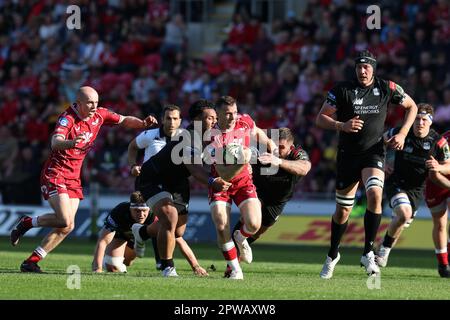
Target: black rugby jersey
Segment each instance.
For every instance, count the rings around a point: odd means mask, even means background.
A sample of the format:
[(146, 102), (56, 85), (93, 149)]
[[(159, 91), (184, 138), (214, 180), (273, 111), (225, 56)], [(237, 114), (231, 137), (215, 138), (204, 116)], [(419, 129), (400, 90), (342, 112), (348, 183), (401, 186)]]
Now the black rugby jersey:
[(384, 125), (387, 113), (387, 107), (389, 103), (399, 104), (403, 101), (405, 94), (402, 88), (393, 82), (376, 77), (373, 82), (369, 87), (362, 87), (357, 80), (339, 83), (327, 93), (327, 103), (337, 108), (337, 120), (341, 122), (345, 122), (357, 116), (364, 121), (363, 129), (356, 133), (339, 132), (339, 149), (349, 153), (357, 154), (365, 151), (381, 140), (384, 130)]
[[(127, 240), (133, 240), (134, 238), (131, 229), (132, 225), (137, 222), (134, 221), (131, 215), (130, 208), (130, 202), (122, 202), (112, 209), (111, 211), (105, 219), (104, 224), (104, 228), (110, 231), (119, 233), (127, 238)], [(153, 221), (153, 215), (150, 213), (144, 223), (146, 225), (150, 225)]]
[[(194, 130), (183, 130), (180, 134), (170, 140), (159, 152), (154, 155), (142, 165), (142, 170), (141, 179), (151, 178), (154, 183), (159, 183), (166, 185), (176, 185), (183, 181), (183, 182), (187, 181), (187, 178), (191, 175), (185, 164), (202, 164), (201, 151), (201, 140), (194, 139)], [(194, 146), (194, 142), (199, 142), (200, 146)]]
[[(408, 189), (423, 187), (428, 174), (428, 171), (424, 163), (432, 156), (439, 161), (444, 161), (450, 158), (450, 154), (446, 140), (439, 134), (435, 130), (431, 129), (428, 135), (423, 138), (416, 137), (412, 129), (411, 129), (405, 139), (403, 150), (397, 150), (395, 153), (395, 157), (393, 177), (392, 177), (397, 184), (403, 188)], [(389, 138), (398, 133), (401, 128), (392, 128), (388, 133)]]
[[(253, 175), (253, 182), (257, 189), (258, 197), (264, 201), (264, 205), (280, 205), (285, 203), (292, 198), (295, 186), (301, 177), (290, 173), (280, 168), (275, 175), (262, 175), (261, 172), (262, 164), (258, 162), (257, 164), (252, 165)], [(299, 147), (295, 147), (293, 146), (286, 160), (304, 160), (309, 161), (309, 157), (306, 151)]]

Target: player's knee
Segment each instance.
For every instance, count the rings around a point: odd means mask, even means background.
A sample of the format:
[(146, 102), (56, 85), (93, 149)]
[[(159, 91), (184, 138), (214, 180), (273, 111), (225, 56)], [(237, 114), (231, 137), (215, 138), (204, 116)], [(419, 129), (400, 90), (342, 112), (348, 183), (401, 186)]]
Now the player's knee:
[(408, 221), (409, 221), (412, 215), (412, 214), (404, 210), (402, 210), (397, 213), (397, 217), (399, 224), (404, 224)]
[(185, 228), (182, 229), (182, 230), (179, 228), (178, 227), (175, 231), (175, 237), (178, 238), (182, 237), (184, 234)]
[(245, 224), (245, 226), (247, 230), (250, 234), (255, 234), (259, 229), (261, 225), (260, 221), (249, 221), (249, 222)]
[(65, 232), (69, 233), (73, 230), (74, 226), (74, 223), (69, 219), (63, 218), (59, 218), (56, 222), (56, 227), (59, 228), (64, 229), (63, 232)]
[(384, 184), (384, 180), (382, 178), (375, 176), (371, 176), (366, 180), (365, 184), (366, 194), (368, 202), (370, 201), (374, 201), (378, 203), (381, 203), (382, 197), (382, 193)]

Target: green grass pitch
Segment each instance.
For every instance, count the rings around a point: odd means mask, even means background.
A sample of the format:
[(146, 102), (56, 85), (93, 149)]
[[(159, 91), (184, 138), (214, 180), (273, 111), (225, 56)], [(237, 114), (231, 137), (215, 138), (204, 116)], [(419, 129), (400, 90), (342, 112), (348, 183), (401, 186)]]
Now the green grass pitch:
[[(155, 270), (151, 246), (147, 247), (146, 257), (136, 261), (127, 274), (91, 274), (90, 268), (95, 243), (86, 240), (66, 240), (39, 265), (48, 274), (22, 274), (18, 270), (20, 264), (38, 244), (40, 239), (25, 239), (15, 248), (11, 247), (7, 238), (0, 238), (0, 299), (99, 299), (194, 300), (199, 299), (230, 300), (279, 299), (283, 300), (318, 299), (450, 299), (450, 279), (443, 279), (438, 276), (433, 250), (425, 251), (394, 250), (391, 255), (389, 268), (383, 268), (379, 284), (380, 289), (369, 289), (367, 285), (368, 278), (359, 263), (362, 248), (341, 248), (341, 262), (336, 267), (334, 278), (330, 280), (323, 280), (318, 277), (327, 251), (322, 247), (253, 245), (254, 261), (251, 265), (243, 264), (245, 280), (241, 281), (233, 281), (222, 278), (225, 264), (216, 244), (200, 244), (192, 246), (204, 268), (214, 264), (218, 271), (210, 271), (210, 278), (199, 278), (194, 276), (187, 263), (177, 250), (175, 263), (180, 277), (167, 279), (161, 277), (159, 272)], [(71, 289), (67, 287), (68, 275), (66, 271), (69, 265), (77, 265), (81, 268), (80, 289)], [(372, 288), (377, 286), (376, 281), (369, 281)]]

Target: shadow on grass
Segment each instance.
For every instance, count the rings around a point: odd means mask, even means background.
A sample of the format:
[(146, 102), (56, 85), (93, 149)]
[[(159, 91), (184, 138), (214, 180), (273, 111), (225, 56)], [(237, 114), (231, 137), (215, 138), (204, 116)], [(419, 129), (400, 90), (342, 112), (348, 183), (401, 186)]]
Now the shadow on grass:
[[(321, 246), (293, 245), (278, 245), (255, 243), (252, 244), (254, 261), (257, 262), (323, 264), (329, 248)], [(389, 258), (389, 266), (398, 267), (430, 268), (434, 269), (436, 266), (436, 259), (432, 248), (425, 250), (394, 249)], [(66, 239), (53, 253), (64, 254), (92, 255), (95, 247), (95, 242), (85, 239)], [(190, 244), (197, 257), (197, 258), (218, 263), (223, 261), (223, 256), (215, 243), (200, 243), (198, 244)], [(22, 252), (27, 256), (40, 242), (41, 238), (24, 238), (17, 247), (12, 247), (9, 242), (9, 238), (5, 237), (0, 237), (0, 251), (13, 252)], [(363, 248), (349, 247), (341, 247), (340, 252), (342, 257), (340, 263), (344, 265), (358, 265), (361, 256)], [(148, 244), (147, 248), (146, 257), (153, 258), (153, 253), (152, 246)], [(175, 250), (175, 259), (183, 259), (179, 250)]]

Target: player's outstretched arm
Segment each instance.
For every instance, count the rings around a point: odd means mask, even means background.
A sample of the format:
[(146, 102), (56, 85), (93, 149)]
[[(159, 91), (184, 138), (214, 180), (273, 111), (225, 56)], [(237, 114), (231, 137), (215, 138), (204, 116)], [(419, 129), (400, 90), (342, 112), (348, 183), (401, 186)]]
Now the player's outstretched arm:
[(295, 160), (291, 160), (283, 159), (279, 158), (272, 154), (268, 153), (264, 153), (257, 159), (264, 165), (269, 165), (277, 166), (291, 174), (301, 177), (305, 176), (310, 171), (311, 167), (311, 161), (299, 159)]
[(114, 231), (112, 232), (104, 228), (102, 228), (99, 233), (99, 237), (96, 246), (93, 259), (92, 266), (92, 271), (95, 272), (102, 272), (103, 270), (103, 260), (106, 248), (109, 243), (113, 240), (115, 233)]
[(153, 127), (157, 125), (158, 123), (157, 119), (155, 117), (151, 116), (146, 117), (144, 120), (142, 120), (136, 117), (132, 116), (122, 116), (123, 118), (121, 122), (120, 123), (121, 126), (132, 129), (145, 129)]
[(209, 276), (209, 275), (206, 270), (202, 267), (200, 265), (194, 253), (190, 247), (185, 240), (181, 237), (177, 237), (176, 239), (176, 243), (181, 252), (186, 259), (190, 265), (194, 273), (195, 274), (199, 276)]

